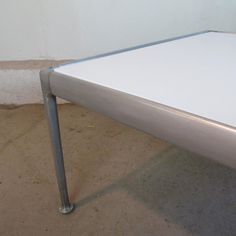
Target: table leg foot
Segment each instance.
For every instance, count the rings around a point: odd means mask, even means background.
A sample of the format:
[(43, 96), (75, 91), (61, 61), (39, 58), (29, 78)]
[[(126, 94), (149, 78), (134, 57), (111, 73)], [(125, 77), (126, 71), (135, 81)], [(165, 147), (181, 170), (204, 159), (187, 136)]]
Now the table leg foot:
[(73, 211), (75, 208), (74, 204), (70, 204), (69, 206), (64, 206), (59, 208), (59, 212), (63, 214), (68, 214), (72, 212), (73, 212)]

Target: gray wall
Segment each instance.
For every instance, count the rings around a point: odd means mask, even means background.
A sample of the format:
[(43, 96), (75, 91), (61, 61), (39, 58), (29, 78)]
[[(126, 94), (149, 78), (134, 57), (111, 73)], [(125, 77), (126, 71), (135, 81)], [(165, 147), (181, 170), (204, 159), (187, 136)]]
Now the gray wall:
[(117, 1), (105, 0), (33, 0), (1, 0), (0, 17), (1, 40), (0, 47), (0, 60), (50, 59), (64, 59), (79, 58), (112, 50), (122, 48), (175, 36), (208, 29), (218, 29), (223, 30), (236, 31), (236, 0), (230, 0), (147, 0), (121, 0)]

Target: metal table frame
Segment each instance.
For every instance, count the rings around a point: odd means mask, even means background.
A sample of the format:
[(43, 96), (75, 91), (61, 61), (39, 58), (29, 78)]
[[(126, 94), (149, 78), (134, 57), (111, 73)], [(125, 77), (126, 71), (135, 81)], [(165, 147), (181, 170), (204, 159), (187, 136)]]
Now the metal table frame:
[[(236, 156), (235, 146), (236, 134), (236, 130), (232, 127), (228, 126), (185, 112), (166, 106), (111, 89), (108, 89), (102, 86), (95, 86), (88, 82), (83, 81), (75, 82), (73, 78), (56, 73), (53, 67), (40, 72), (41, 84), (51, 140), (56, 172), (58, 186), (60, 194), (61, 202), (60, 212), (66, 214), (73, 211), (74, 205), (70, 202), (68, 194), (65, 172), (58, 117), (56, 97), (60, 97), (69, 101), (80, 104), (84, 106), (108, 116), (123, 123), (188, 149), (229, 165), (235, 165), (234, 157)], [(127, 51), (132, 50), (196, 35), (214, 31), (205, 31), (202, 32), (160, 41), (97, 56), (87, 58), (77, 61), (78, 62), (111, 55)], [(230, 150), (225, 159), (221, 158), (226, 148)], [(223, 139), (226, 146), (223, 151), (219, 144)], [(105, 106), (101, 105), (104, 99), (109, 99), (109, 104)], [(196, 142), (189, 140), (189, 134), (195, 133), (193, 138)], [(93, 96), (97, 98), (93, 101), (88, 94), (93, 91)], [(165, 127), (159, 131), (152, 127)], [(151, 112), (152, 116), (148, 117), (144, 115)], [(71, 81), (71, 85), (66, 84), (69, 79)], [(78, 83), (77, 90), (75, 90), (75, 83)], [(55, 88), (51, 89), (51, 83), (53, 83)], [(63, 88), (70, 86), (65, 92)], [(202, 133), (207, 134), (207, 137), (203, 137)], [(122, 109), (125, 103), (126, 110)], [(138, 114), (141, 119), (136, 119)], [(84, 93), (84, 89), (88, 92)], [(119, 97), (118, 101), (115, 97)], [(58, 83), (58, 87), (55, 85)]]

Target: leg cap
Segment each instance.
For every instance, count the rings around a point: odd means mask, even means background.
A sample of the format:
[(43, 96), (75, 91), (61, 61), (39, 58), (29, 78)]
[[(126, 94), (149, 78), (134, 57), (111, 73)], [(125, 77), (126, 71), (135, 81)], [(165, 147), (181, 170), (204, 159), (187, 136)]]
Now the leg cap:
[(65, 207), (61, 207), (59, 208), (59, 212), (63, 214), (69, 214), (70, 213), (75, 209), (74, 204), (70, 204), (70, 205)]

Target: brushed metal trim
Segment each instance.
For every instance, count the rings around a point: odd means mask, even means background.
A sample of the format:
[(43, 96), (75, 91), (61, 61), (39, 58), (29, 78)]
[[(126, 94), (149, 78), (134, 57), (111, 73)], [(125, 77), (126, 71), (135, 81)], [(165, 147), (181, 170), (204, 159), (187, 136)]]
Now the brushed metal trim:
[(73, 62), (67, 62), (54, 67), (52, 68), (55, 69), (66, 65), (78, 63), (86, 61), (100, 58), (113, 55), (130, 51), (143, 48), (163, 43), (165, 43), (177, 40), (194, 36), (198, 35), (212, 32), (216, 32), (223, 33), (223, 31), (209, 30), (204, 30), (206, 31), (202, 31), (179, 36), (161, 40), (156, 41), (148, 43), (130, 47), (112, 51), (107, 53), (104, 53), (96, 55), (83, 58), (76, 60), (71, 61)]
[(234, 168), (236, 168), (236, 150), (235, 146), (236, 140), (236, 128), (192, 114), (138, 97), (121, 92), (99, 85), (68, 76), (63, 75), (53, 71), (50, 75), (50, 82), (51, 90), (54, 95), (65, 99), (88, 108), (92, 110), (105, 115), (113, 119), (137, 129), (189, 150), (205, 156)]

